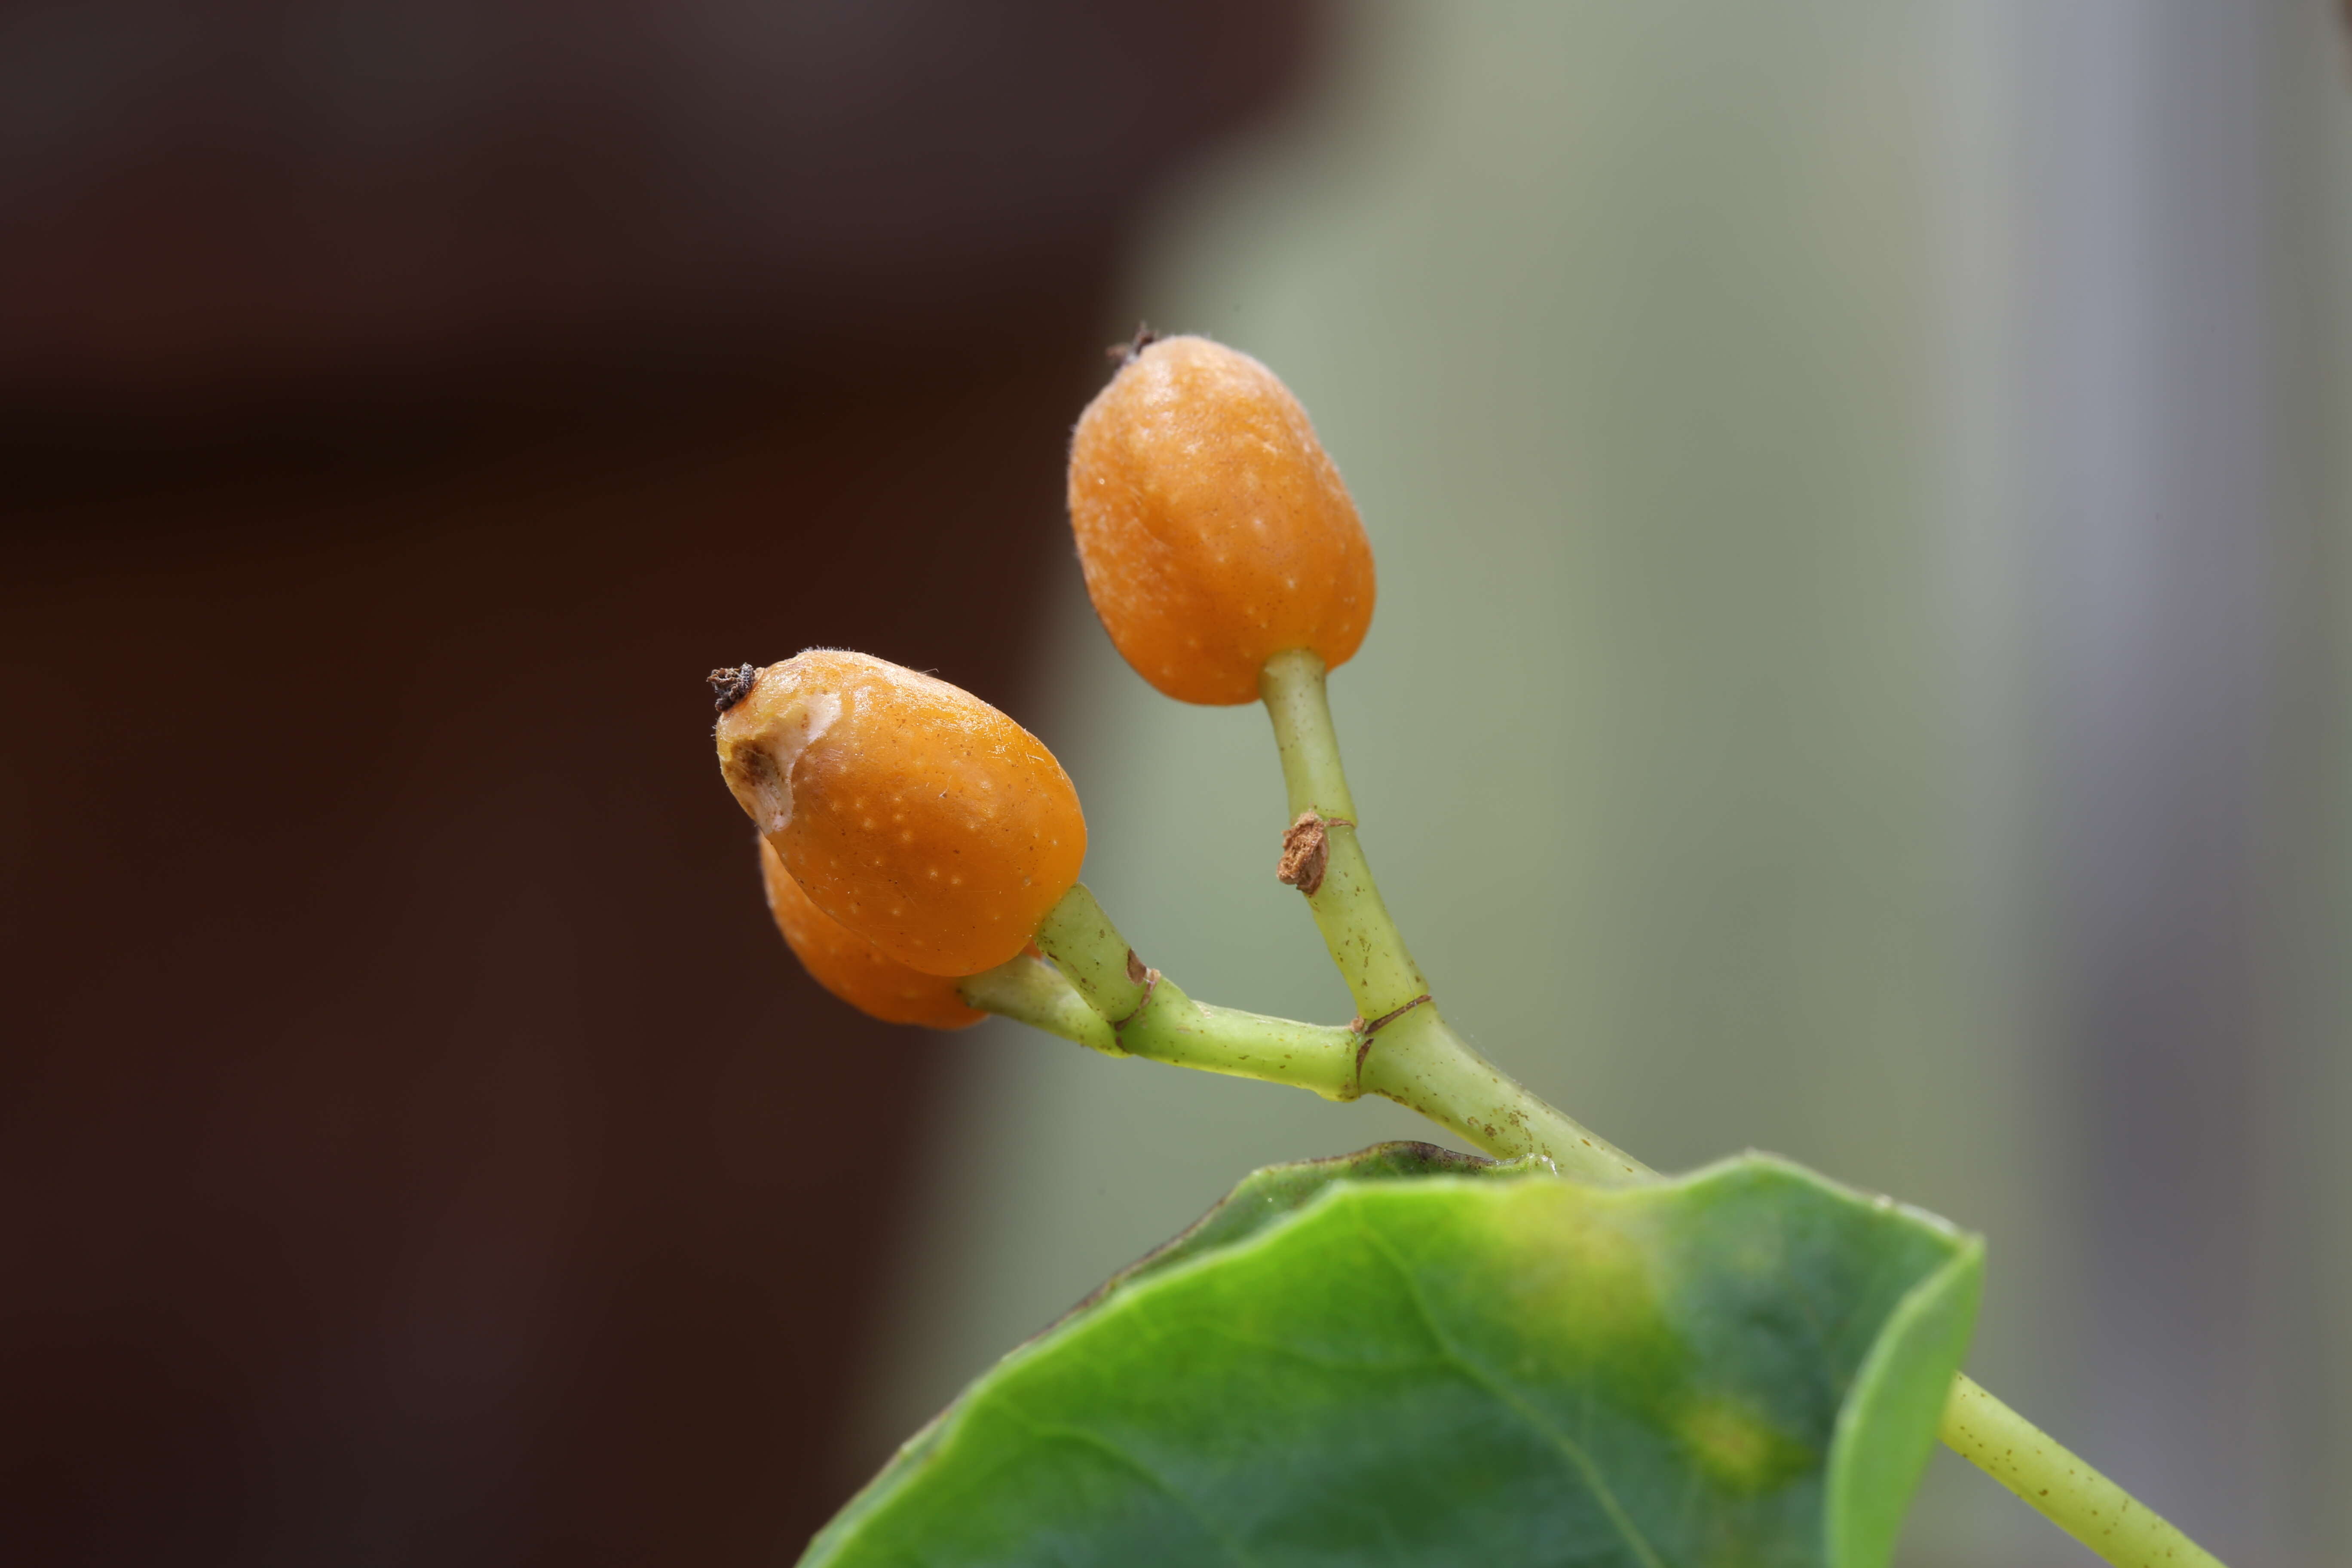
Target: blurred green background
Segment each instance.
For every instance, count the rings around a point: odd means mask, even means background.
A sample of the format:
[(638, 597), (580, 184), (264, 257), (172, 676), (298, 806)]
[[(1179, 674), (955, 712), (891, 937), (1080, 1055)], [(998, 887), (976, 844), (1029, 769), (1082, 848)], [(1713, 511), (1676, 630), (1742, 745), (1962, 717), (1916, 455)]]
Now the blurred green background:
[[(2326, 8), (1861, 5), (1450, 3), (1367, 7), (1308, 103), (1166, 203), (1132, 267), (1129, 315), (1246, 348), (1300, 394), (1360, 503), (1381, 570), (1373, 635), (1333, 689), (1374, 866), (1451, 1018), (1536, 1089), (1664, 1168), (1758, 1145), (1933, 1208), (1991, 1237), (1990, 1289), (1972, 1366), (1986, 1382), (2239, 1562), (2325, 1562), (2352, 1553), (2352, 1175), (2335, 1131), (2352, 1106), (2345, 1039), (2346, 368), (2352, 367), (2352, 105)], [(1103, 1059), (994, 1024), (966, 1037), (952, 1134), (930, 1156), (923, 1218), (898, 1265), (900, 1312), (871, 1372), (860, 1463), (880, 1457), (973, 1374), (1261, 1163), (1427, 1131), (1403, 1111)], [(1068, 574), (1051, 699), (1030, 720), (1078, 779), (1094, 836), (1087, 878), (1146, 955), (1204, 998), (1322, 1020), (1350, 1011), (1302, 911), (1272, 877), (1284, 804), (1263, 713), (1165, 701), (1118, 662)], [(1904, 1556), (1916, 1563), (2088, 1561), (1948, 1455), (1932, 1471)]]

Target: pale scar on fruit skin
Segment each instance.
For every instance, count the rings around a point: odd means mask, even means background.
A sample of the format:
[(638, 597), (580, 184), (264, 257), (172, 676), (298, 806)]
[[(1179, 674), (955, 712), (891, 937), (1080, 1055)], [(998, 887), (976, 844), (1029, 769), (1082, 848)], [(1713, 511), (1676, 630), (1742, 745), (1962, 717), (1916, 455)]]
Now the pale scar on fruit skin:
[[(754, 818), (763, 834), (781, 833), (792, 821), (793, 807), (791, 771), (801, 756), (839, 720), (844, 707), (840, 694), (816, 691), (793, 701), (768, 727), (730, 747), (726, 762), (730, 779), (753, 796), (761, 808)], [(729, 711), (757, 685), (757, 670), (721, 709)], [(715, 686), (727, 679), (730, 690), (742, 671), (715, 671), (710, 679)]]

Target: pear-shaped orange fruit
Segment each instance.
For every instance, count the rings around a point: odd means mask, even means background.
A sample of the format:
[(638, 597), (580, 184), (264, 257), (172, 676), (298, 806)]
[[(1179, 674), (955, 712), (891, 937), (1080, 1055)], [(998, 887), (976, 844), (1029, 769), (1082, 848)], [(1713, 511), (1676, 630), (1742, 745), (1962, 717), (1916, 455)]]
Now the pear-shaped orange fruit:
[(1375, 605), (1373, 556), (1354, 503), (1299, 403), (1276, 375), (1249, 355), (1196, 336), (1153, 340), (1133, 354), (1079, 418), (1068, 469), (1068, 508), (1090, 598), (1116, 647), (1139, 674), (1170, 697), (1209, 705), (1257, 700), (1259, 671), (1273, 654), (1311, 648), (1328, 669), (1348, 660), (1360, 646)]
[(1087, 847), (1085, 822), (1071, 781), (1045, 746), (1000, 710), (951, 684), (863, 654), (815, 648), (761, 670), (723, 710), (716, 731), (721, 771), (731, 790), (814, 907), (893, 960), (927, 974), (961, 977), (991, 968), (1021, 952), (1042, 918), (1076, 880)]

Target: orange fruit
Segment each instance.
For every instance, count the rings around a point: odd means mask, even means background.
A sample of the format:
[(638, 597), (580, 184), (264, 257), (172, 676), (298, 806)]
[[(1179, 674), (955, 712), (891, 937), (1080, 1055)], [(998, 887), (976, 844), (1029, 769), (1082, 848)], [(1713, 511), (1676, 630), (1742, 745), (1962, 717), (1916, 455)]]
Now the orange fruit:
[(1333, 668), (1358, 651), (1373, 611), (1376, 586), (1371, 552), (1355, 506), (1301, 405), (1275, 374), (1250, 356), (1196, 336), (1152, 341), (1133, 355), (1083, 413), (1073, 438), (1067, 502), (1090, 598), (1116, 647), (1139, 674), (1170, 697), (1206, 705), (1256, 701), (1259, 671), (1273, 654), (1308, 647)]
[(898, 962), (819, 910), (784, 868), (772, 847), (763, 837), (758, 848), (768, 906), (780, 932), (812, 977), (838, 998), (869, 1015), (887, 1022), (951, 1030), (968, 1026), (986, 1016), (966, 1005), (958, 990), (959, 978), (923, 973)]
[(1019, 953), (1044, 916), (1078, 878), (1087, 831), (1073, 784), (1045, 745), (998, 710), (950, 684), (859, 653), (814, 648), (759, 671), (745, 689), (739, 679), (716, 729), (721, 773), (813, 905), (893, 960), (929, 975), (964, 976), (991, 968)]

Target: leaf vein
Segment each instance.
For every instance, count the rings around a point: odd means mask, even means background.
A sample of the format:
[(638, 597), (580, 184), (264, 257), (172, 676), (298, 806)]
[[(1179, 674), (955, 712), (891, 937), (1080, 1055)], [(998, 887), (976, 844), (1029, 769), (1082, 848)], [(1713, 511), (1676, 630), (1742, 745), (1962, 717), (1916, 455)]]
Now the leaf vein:
[(1454, 1368), (1549, 1442), (1591, 1494), (1643, 1568), (1665, 1568), (1662, 1559), (1622, 1507), (1583, 1447), (1534, 1407), (1493, 1379), (1454, 1345), (1423, 1294), (1418, 1279), (1387, 1238), (1370, 1226), (1360, 1209), (1352, 1215), (1360, 1232), (1395, 1273), (1428, 1332)]
[(1253, 1561), (1237, 1542), (1222, 1531), (1209, 1512), (1148, 1463), (1105, 1436), (1080, 1427), (1040, 1420), (1009, 1401), (1003, 1401), (1001, 1407), (1036, 1438), (1075, 1444), (1099, 1452), (1132, 1472), (1152, 1488), (1181, 1505), (1234, 1563), (1248, 1568)]

